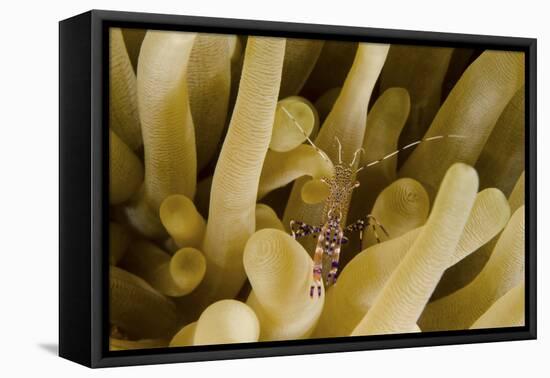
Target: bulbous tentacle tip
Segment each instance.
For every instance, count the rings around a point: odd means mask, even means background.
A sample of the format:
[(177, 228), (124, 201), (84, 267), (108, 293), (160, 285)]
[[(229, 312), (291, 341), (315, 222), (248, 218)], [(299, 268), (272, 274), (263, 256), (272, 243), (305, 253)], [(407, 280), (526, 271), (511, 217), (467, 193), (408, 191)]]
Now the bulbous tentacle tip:
[(197, 322), (193, 338), (193, 345), (199, 345), (251, 342), (258, 341), (260, 333), (260, 325), (257, 317), (254, 311), (246, 304), (236, 300), (230, 299), (224, 299), (216, 302), (207, 307), (200, 316)]
[(478, 175), (476, 170), (471, 166), (465, 163), (459, 162), (452, 164), (447, 173), (449, 175), (453, 174), (454, 175), (467, 175), (478, 180)]

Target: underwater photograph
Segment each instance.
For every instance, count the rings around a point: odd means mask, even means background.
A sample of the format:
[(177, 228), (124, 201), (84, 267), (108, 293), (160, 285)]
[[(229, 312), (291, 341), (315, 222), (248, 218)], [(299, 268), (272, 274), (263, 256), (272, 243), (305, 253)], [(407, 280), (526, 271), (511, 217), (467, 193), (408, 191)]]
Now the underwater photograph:
[(109, 351), (160, 348), (517, 327), (525, 326), (525, 56), (524, 52), (450, 46), (397, 44), (118, 28), (109, 28), (109, 267)]

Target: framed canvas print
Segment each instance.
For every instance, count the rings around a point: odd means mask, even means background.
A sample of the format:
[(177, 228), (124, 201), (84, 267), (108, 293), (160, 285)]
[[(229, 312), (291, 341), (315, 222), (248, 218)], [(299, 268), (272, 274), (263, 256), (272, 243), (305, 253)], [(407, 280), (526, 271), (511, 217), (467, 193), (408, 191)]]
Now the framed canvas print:
[(60, 356), (95, 367), (528, 339), (536, 337), (535, 159), (536, 43), (533, 39), (101, 11), (92, 11), (60, 22)]

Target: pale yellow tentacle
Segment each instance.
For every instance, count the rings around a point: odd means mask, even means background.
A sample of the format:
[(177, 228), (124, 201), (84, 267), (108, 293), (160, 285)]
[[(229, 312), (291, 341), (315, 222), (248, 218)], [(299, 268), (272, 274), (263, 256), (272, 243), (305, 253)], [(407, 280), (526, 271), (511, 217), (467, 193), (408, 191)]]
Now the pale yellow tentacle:
[(176, 325), (176, 316), (175, 307), (173, 303), (153, 288), (142, 279), (124, 270), (111, 266), (109, 279), (110, 297), (110, 316), (109, 320), (111, 324), (119, 327), (129, 336), (136, 339), (159, 338), (168, 337), (174, 332)]
[(449, 295), (431, 303), (427, 306), (419, 322), (420, 327), (425, 331), (442, 330), (467, 329), (499, 298), (509, 290), (520, 282), (524, 275), (525, 239), (524, 208), (520, 207), (512, 216), (505, 229), (502, 233), (488, 262), (478, 276), (469, 284), (463, 288)]
[[(399, 139), (402, 146), (415, 141), (421, 139), (432, 121), (440, 106), (443, 84), (454, 48), (411, 45), (392, 45), (388, 54), (388, 59), (381, 74), (380, 85), (382, 91), (395, 87), (401, 87), (407, 90), (411, 97), (410, 115)], [(400, 158), (405, 159), (411, 151), (404, 151)]]
[(123, 37), (121, 28), (110, 28), (109, 33), (109, 84), (110, 86), (109, 127), (134, 151), (140, 148), (142, 144), (142, 137), (138, 111), (137, 89), (136, 82), (136, 75), (129, 57)]
[(251, 237), (245, 247), (244, 260), (245, 269), (253, 290), (249, 297), (247, 302), (257, 314), (261, 325), (261, 340), (283, 340), (305, 338), (309, 336), (322, 310), (324, 295), (313, 299), (309, 297), (309, 290), (312, 283), (312, 260), (302, 246), (285, 233), (275, 229), (266, 229), (257, 232)]
[(164, 226), (178, 247), (200, 247), (203, 239), (206, 225), (205, 221), (199, 213), (190, 199), (183, 195), (177, 194), (169, 196), (162, 202), (159, 213), (161, 221)]
[(296, 148), (287, 152), (282, 152), (268, 151), (263, 166), (258, 191), (258, 199), (262, 198), (273, 190), (282, 187), (303, 176), (308, 176), (319, 179), (325, 177), (331, 177), (333, 173), (333, 167), (331, 163), (323, 159), (314, 148), (308, 145), (300, 145)]
[[(362, 156), (361, 166), (373, 161), (380, 159), (390, 153), (397, 150), (399, 137), (409, 114), (410, 104), (409, 94), (402, 88), (389, 88), (377, 100), (368, 115), (365, 135), (363, 145), (365, 152)], [(396, 177), (397, 157), (393, 157), (371, 167), (365, 169), (358, 173), (357, 180), (362, 184), (354, 191), (350, 211), (350, 220), (354, 220), (370, 212), (376, 198), (384, 188), (394, 181)]]
[(191, 346), (193, 345), (194, 336), (196, 328), (197, 322), (192, 322), (183, 327), (174, 335), (169, 344), (170, 347)]
[(281, 221), (273, 209), (267, 205), (258, 203), (255, 210), (256, 218), (256, 226), (255, 230), (258, 231), (262, 229), (270, 228), (279, 230), (284, 231), (285, 229)]
[(206, 308), (199, 318), (196, 324), (193, 340), (193, 345), (221, 344), (253, 342), (258, 341), (260, 332), (259, 322), (254, 312), (250, 307), (243, 303), (235, 300), (228, 300), (217, 301)]
[[(411, 230), (423, 225), (428, 217), (430, 206), (428, 195), (422, 186), (416, 181), (412, 179), (399, 179), (383, 190), (376, 201), (372, 211), (372, 214), (388, 232), (389, 236), (378, 230), (379, 237), (381, 241), (391, 238), (395, 238), (400, 236)], [(372, 229), (368, 228), (364, 233), (363, 244), (363, 250), (377, 242)]]
[(162, 250), (155, 245), (147, 241), (137, 241), (130, 246), (121, 263), (122, 267), (144, 279), (155, 289), (166, 296), (178, 297), (189, 294), (196, 288), (203, 278), (206, 270), (206, 262), (204, 257), (201, 252), (194, 248), (183, 248), (176, 251), (172, 256)]
[(319, 121), (317, 111), (311, 103), (307, 99), (297, 96), (293, 96), (282, 99), (278, 102), (270, 144), (270, 150), (281, 152), (286, 152), (294, 149), (306, 141), (307, 136), (311, 137), (316, 134), (319, 127)]
[(194, 196), (196, 185), (196, 157), (194, 128), (189, 107), (186, 77), (189, 58), (196, 35), (192, 33), (157, 31), (148, 31), (142, 44), (139, 57), (137, 85), (138, 89), (138, 99), (144, 145), (145, 179), (143, 191), (139, 199), (126, 210), (129, 221), (138, 231), (147, 236), (157, 238), (162, 237), (166, 234), (160, 225), (158, 212), (162, 201), (171, 194), (183, 194), (190, 198)]
[(471, 329), (491, 328), (504, 327), (519, 327), (525, 325), (525, 288), (524, 281), (517, 285), (501, 297), (481, 316), (480, 316), (472, 326)]
[(476, 168), (480, 176), (480, 188), (493, 187), (499, 188), (506, 195), (510, 194), (517, 180), (524, 168), (525, 150), (525, 88), (521, 87), (508, 104), (499, 118), (479, 157)]
[(242, 262), (242, 253), (246, 241), (255, 229), (255, 208), (259, 181), (264, 159), (269, 145), (277, 100), (285, 45), (285, 40), (280, 38), (249, 37), (246, 50), (243, 71), (237, 100), (227, 135), (215, 171), (212, 184), (209, 213), (203, 249), (208, 262), (207, 272), (203, 282), (193, 297), (203, 304), (208, 303), (215, 299), (231, 297), (235, 296), (246, 279)]
[(139, 159), (129, 147), (112, 131), (110, 131), (110, 151), (109, 172), (110, 176), (109, 185), (109, 200), (110, 204), (120, 204), (129, 201), (136, 193), (142, 184), (144, 176), (143, 165)]
[[(348, 335), (354, 327), (368, 311), (391, 275), (407, 253), (423, 228), (421, 227), (410, 231), (399, 237), (380, 244), (376, 244), (357, 255), (344, 269), (341, 274), (337, 285), (328, 291), (325, 306), (318, 326), (315, 333), (316, 336), (341, 336)], [(505, 198), (497, 189), (487, 189), (477, 194), (472, 210), (462, 233), (457, 247), (449, 261), (449, 266), (475, 251), (494, 237), (506, 224), (509, 218), (509, 208)], [(347, 308), (345, 312), (341, 312), (341, 308)]]
[(353, 331), (351, 335), (362, 335), (407, 332), (414, 328), (418, 319), (457, 247), (463, 230), (474, 202), (478, 186), (478, 178), (474, 169), (464, 164), (455, 164), (449, 169), (442, 183), (428, 220), (407, 254), (393, 273), (368, 312)]
[(472, 165), (476, 162), (498, 118), (510, 100), (524, 82), (524, 54), (518, 52), (486, 51), (469, 66), (449, 95), (435, 117), (425, 137), (444, 135), (464, 135), (468, 139), (451, 139), (435, 143), (419, 145), (407, 160), (398, 174), (402, 177), (411, 177), (421, 182), (432, 198), (447, 169), (455, 162), (462, 162)]
[(314, 67), (321, 52), (324, 42), (323, 40), (289, 38), (286, 45), (281, 84), (280, 94), (280, 98), (296, 95), (299, 93)]
[(231, 80), (231, 45), (236, 36), (201, 33), (197, 35), (190, 56), (187, 77), (187, 82), (189, 94), (189, 102), (195, 129), (197, 160), (197, 170), (199, 171), (207, 165), (217, 150), (224, 128), (227, 115)]

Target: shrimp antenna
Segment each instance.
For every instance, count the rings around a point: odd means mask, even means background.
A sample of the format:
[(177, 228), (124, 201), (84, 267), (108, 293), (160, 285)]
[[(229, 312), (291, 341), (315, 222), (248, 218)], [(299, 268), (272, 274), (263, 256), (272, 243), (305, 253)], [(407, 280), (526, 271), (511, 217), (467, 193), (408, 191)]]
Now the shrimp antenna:
[(338, 150), (339, 164), (342, 164), (342, 146), (340, 141), (338, 137), (336, 136), (334, 137), (338, 145)]
[(358, 148), (354, 153), (352, 162), (350, 163), (350, 167), (354, 167), (353, 166), (357, 158), (360, 154), (361, 152), (365, 153), (365, 152), (364, 148)]
[(332, 164), (332, 162), (325, 152), (318, 148), (310, 138), (301, 126), (288, 110), (283, 106), (281, 106), (281, 108), (292, 121), (305, 137), (307, 141), (323, 159), (331, 164)]
[(467, 138), (467, 136), (455, 134), (449, 134), (447, 135), (441, 135), (429, 137), (410, 143), (405, 146), (386, 155), (378, 160), (372, 161), (366, 164), (362, 167), (357, 170), (357, 172), (361, 170), (375, 165), (398, 154), (398, 153), (415, 146), (424, 142), (443, 139), (444, 138), (451, 138), (462, 139)]

